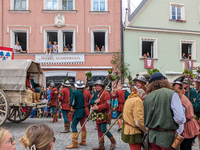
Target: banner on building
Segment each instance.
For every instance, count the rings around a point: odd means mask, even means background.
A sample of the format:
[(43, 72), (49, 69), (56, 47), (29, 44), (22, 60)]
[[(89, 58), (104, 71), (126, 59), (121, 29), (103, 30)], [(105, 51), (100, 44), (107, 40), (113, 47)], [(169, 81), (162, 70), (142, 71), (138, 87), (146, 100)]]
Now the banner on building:
[(191, 60), (186, 60), (185, 63), (185, 67), (186, 69), (193, 68), (193, 61)]
[(154, 67), (154, 60), (152, 59), (145, 59), (145, 69), (153, 69)]
[(13, 48), (4, 47), (0, 47), (0, 60), (10, 60), (14, 59), (14, 55)]
[(50, 55), (40, 54), (36, 54), (35, 57), (35, 61), (39, 62), (44, 65), (57, 65), (62, 64), (60, 65), (65, 64), (84, 64), (85, 62), (85, 58), (84, 54), (73, 54), (63, 53), (61, 54), (53, 54), (49, 56)]

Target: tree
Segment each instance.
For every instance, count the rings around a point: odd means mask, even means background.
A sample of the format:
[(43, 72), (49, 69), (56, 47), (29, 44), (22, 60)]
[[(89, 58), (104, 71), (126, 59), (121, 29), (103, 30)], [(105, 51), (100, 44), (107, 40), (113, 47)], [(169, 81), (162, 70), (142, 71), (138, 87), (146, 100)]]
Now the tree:
[(115, 70), (118, 77), (117, 83), (117, 85), (120, 79), (122, 81), (129, 76), (129, 67), (130, 65), (126, 63), (123, 62), (123, 56), (121, 52), (120, 51), (115, 53), (114, 53), (112, 58), (110, 62), (114, 67), (114, 71)]

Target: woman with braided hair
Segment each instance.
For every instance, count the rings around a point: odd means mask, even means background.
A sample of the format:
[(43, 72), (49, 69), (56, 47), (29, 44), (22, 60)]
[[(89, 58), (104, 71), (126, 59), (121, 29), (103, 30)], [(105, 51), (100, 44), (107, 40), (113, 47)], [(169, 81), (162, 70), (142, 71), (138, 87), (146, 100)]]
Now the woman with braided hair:
[(28, 150), (53, 150), (53, 146), (55, 141), (54, 133), (52, 129), (47, 125), (43, 124), (41, 125), (33, 125), (29, 126), (27, 130), (26, 131), (25, 135), (19, 140), (22, 145)]

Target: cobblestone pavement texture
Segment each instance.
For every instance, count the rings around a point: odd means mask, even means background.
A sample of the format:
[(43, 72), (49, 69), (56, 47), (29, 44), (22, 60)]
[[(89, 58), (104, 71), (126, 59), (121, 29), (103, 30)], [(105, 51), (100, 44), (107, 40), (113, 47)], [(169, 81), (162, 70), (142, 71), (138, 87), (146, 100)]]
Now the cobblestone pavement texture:
[[(63, 119), (58, 119), (60, 120), (56, 123), (49, 123), (52, 119), (43, 118), (37, 119), (39, 118), (34, 118), (30, 119), (30, 118), (21, 123), (12, 123), (8, 121), (2, 126), (4, 126), (8, 128), (10, 133), (15, 136), (17, 144), (17, 150), (24, 150), (24, 148), (20, 145), (19, 140), (19, 138), (23, 136), (28, 126), (35, 124), (46, 124), (50, 126), (54, 131), (55, 137), (56, 137), (56, 141), (54, 145), (54, 150), (63, 150), (67, 149), (64, 147), (71, 145), (72, 141), (71, 136), (71, 132), (69, 133), (60, 133), (58, 132), (64, 129), (64, 126)], [(98, 146), (98, 141), (97, 130), (95, 130), (95, 122), (94, 122), (90, 120), (90, 121), (87, 122), (86, 126), (88, 134), (87, 135), (87, 145), (85, 146), (80, 146), (73, 150), (92, 150), (92, 148)], [(114, 136), (117, 142), (115, 150), (130, 150), (129, 145), (125, 143), (121, 140), (121, 133), (117, 132), (118, 127), (117, 122), (110, 131)], [(108, 150), (110, 146), (110, 141), (106, 136), (105, 139), (105, 144), (106, 150)], [(198, 141), (196, 138), (196, 142), (193, 146), (192, 150), (199, 150)], [(78, 129), (80, 129), (80, 123), (78, 126)], [(80, 142), (81, 138), (79, 135), (79, 140)], [(114, 120), (111, 121), (114, 122)]]
[[(17, 144), (17, 150), (24, 150), (24, 148), (20, 145), (19, 140), (19, 138), (23, 136), (28, 126), (35, 124), (46, 124), (50, 126), (53, 130), (56, 138), (56, 141), (54, 145), (54, 150), (63, 150), (67, 149), (64, 147), (71, 145), (72, 142), (71, 133), (60, 133), (58, 132), (64, 129), (64, 126), (63, 119), (59, 119), (57, 123), (48, 123), (53, 119), (46, 118), (42, 119), (44, 118), (37, 119), (39, 118), (30, 118), (21, 123), (12, 123), (8, 121), (7, 120), (5, 124), (2, 125), (8, 128), (10, 133), (15, 136)], [(87, 145), (85, 146), (80, 146), (73, 150), (92, 150), (92, 148), (98, 146), (98, 141), (97, 130), (95, 130), (95, 122), (94, 122), (90, 120), (86, 124), (86, 128), (88, 133), (87, 136), (87, 141), (86, 139)], [(130, 150), (129, 145), (121, 141), (121, 133), (117, 132), (118, 127), (117, 123), (116, 123), (111, 130), (111, 132), (114, 136), (117, 142), (115, 150)], [(105, 144), (106, 150), (109, 150), (110, 145), (110, 141), (106, 136), (105, 139)], [(81, 139), (81, 133), (79, 136), (79, 142)], [(80, 129), (80, 123), (78, 126), (78, 129)], [(107, 129), (109, 126), (108, 124)], [(114, 120), (111, 121), (114, 122)]]

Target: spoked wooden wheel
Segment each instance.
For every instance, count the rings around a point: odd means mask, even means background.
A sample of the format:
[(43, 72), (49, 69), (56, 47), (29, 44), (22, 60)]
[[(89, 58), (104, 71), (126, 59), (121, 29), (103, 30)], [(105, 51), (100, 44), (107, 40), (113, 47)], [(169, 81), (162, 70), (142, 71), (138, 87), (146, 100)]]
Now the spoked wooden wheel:
[(9, 110), (7, 98), (4, 92), (0, 89), (0, 125), (1, 125), (6, 121), (8, 114), (8, 110)]
[(10, 106), (10, 110), (8, 116), (8, 120), (14, 123), (19, 123), (27, 119), (30, 115), (32, 111), (32, 107), (28, 106), (24, 107), (14, 106)]

